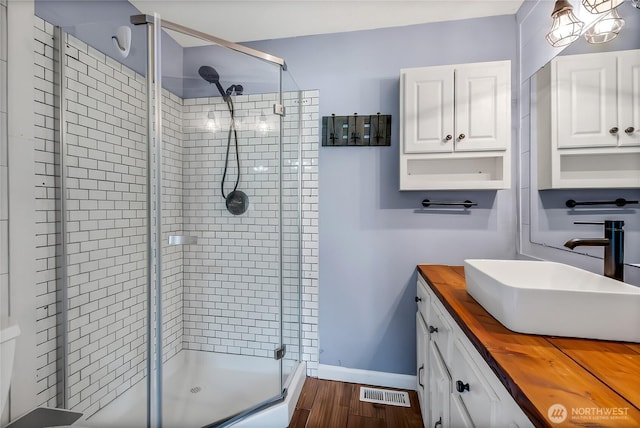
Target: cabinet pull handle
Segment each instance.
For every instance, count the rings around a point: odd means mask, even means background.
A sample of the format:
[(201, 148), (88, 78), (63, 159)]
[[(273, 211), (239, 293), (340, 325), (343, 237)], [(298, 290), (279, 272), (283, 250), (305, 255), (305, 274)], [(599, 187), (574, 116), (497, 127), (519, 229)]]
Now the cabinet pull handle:
[(635, 131), (634, 127), (629, 127), (625, 129), (625, 133), (629, 135), (633, 133)]
[(469, 383), (463, 383), (463, 381), (459, 380), (457, 380), (456, 383), (456, 390), (461, 393), (463, 393), (465, 390), (468, 391), (470, 390), (469, 385)]
[(417, 303), (423, 300), (421, 299), (423, 298), (421, 298), (417, 296), (415, 298), (415, 302)]
[(453, 138), (452, 135), (448, 134), (447, 136), (446, 134), (445, 140), (448, 141), (449, 141)]
[(465, 137), (465, 134), (461, 133), (458, 137), (458, 140), (462, 140), (465, 139), (466, 135)]
[(422, 375), (421, 377), (421, 372), (424, 371), (424, 365), (425, 364), (421, 365), (418, 371), (418, 382), (421, 387), (424, 388), (424, 383), (423, 385), (421, 381)]
[(617, 128), (619, 127), (613, 127), (609, 130), (610, 134), (615, 135), (617, 134), (619, 129)]
[(432, 333), (436, 333), (438, 332), (438, 328), (433, 326), (429, 326), (429, 332)]
[(442, 424), (442, 417), (440, 417), (438, 421), (435, 422), (434, 427), (434, 428), (438, 428), (440, 426), (441, 428)]

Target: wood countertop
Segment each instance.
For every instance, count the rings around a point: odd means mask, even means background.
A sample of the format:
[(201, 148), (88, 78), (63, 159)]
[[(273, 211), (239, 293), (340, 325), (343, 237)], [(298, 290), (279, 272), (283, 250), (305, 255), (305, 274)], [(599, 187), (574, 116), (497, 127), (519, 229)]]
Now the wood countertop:
[[(565, 426), (640, 427), (640, 344), (522, 334), (510, 331), (494, 318), (467, 293), (463, 266), (419, 265), (418, 271), (441, 301), (452, 317), (534, 425), (546, 427)], [(561, 424), (554, 424), (547, 417), (548, 409), (556, 403), (567, 407), (568, 419)]]

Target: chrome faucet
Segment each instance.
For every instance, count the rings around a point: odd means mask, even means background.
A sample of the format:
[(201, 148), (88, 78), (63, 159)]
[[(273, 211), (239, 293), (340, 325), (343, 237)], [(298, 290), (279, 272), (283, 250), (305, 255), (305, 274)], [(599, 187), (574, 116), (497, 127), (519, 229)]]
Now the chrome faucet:
[(574, 224), (587, 224), (604, 225), (604, 238), (577, 238), (571, 239), (564, 244), (568, 248), (573, 249), (579, 246), (604, 246), (604, 275), (617, 280), (624, 281), (623, 277), (624, 265), (624, 230), (623, 232), (624, 221), (618, 220), (606, 220), (603, 222), (574, 222)]

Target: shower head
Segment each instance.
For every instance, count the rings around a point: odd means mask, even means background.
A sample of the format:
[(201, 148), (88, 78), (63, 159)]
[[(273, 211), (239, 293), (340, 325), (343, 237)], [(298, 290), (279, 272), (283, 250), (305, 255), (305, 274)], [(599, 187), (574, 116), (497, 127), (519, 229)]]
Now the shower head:
[(211, 83), (219, 82), (219, 74), (213, 67), (207, 66), (201, 66), (198, 71), (201, 77), (208, 82)]
[(227, 96), (219, 81), (220, 77), (218, 73), (213, 67), (209, 66), (201, 66), (198, 71), (200, 75), (203, 79), (211, 84), (215, 84), (218, 90), (225, 100)]

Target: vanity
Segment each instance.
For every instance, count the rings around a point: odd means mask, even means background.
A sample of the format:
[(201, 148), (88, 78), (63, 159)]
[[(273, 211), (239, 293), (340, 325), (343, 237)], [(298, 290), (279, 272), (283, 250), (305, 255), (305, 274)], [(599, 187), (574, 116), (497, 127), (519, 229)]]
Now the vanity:
[(620, 342), (515, 333), (509, 330), (493, 317), (467, 293), (464, 268), (460, 266), (419, 265), (417, 278), (417, 390), (425, 426), (438, 428), (449, 427), (532, 427), (575, 426), (640, 427), (640, 343)]

